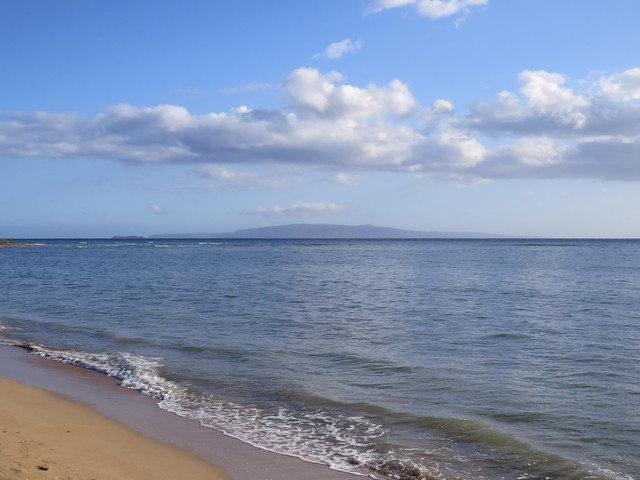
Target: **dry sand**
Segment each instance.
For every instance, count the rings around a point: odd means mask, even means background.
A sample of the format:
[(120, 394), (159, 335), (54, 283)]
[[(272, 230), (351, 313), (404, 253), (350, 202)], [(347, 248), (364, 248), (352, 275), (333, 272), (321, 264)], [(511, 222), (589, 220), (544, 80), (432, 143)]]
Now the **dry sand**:
[(149, 439), (112, 420), (102, 416), (84, 405), (66, 400), (54, 393), (21, 384), (16, 381), (0, 378), (0, 479), (110, 480), (139, 479), (199, 479), (222, 480), (227, 478), (218, 468), (198, 457), (176, 448)]

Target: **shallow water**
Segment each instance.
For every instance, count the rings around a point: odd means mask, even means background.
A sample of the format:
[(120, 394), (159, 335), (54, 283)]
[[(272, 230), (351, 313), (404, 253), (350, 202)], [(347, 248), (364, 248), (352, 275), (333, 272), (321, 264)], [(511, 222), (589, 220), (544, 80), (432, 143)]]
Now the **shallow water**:
[(236, 241), (158, 240), (152, 241), (56, 240), (43, 247), (0, 248), (0, 333), (7, 341), (34, 345), (36, 353), (113, 374), (128, 386), (161, 399), (161, 406), (263, 448), (365, 474), (413, 477), (511, 479), (634, 479), (640, 471), (640, 242), (603, 240)]

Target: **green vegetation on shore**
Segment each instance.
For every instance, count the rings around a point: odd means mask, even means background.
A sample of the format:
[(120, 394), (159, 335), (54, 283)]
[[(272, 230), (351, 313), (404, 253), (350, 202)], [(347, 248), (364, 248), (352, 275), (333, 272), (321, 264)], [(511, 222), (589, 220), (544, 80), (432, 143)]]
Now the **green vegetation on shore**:
[(43, 245), (41, 244), (37, 244), (31, 241), (26, 243), (22, 242), (16, 242), (12, 240), (2, 239), (0, 239), (0, 246), (17, 246), (38, 245)]

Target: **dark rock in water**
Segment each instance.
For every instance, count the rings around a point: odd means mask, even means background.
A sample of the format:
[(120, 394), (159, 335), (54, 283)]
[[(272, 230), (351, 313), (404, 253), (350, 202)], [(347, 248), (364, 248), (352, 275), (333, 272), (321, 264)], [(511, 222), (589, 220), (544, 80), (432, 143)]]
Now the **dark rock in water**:
[(396, 460), (388, 461), (382, 464), (375, 469), (377, 472), (396, 480), (435, 480), (435, 477), (430, 476), (421, 471), (419, 468), (410, 464)]
[(347, 463), (348, 463), (351, 465), (357, 466), (361, 464), (362, 463), (358, 460), (352, 457), (351, 457), (347, 459)]

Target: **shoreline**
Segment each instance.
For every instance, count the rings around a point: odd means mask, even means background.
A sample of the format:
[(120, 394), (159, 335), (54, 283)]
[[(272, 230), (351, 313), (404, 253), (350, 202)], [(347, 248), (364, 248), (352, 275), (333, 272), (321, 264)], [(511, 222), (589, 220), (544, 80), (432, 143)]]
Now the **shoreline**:
[[(199, 462), (205, 463), (211, 473), (205, 477), (177, 475), (171, 478), (209, 478), (217, 480), (352, 480), (360, 477), (353, 474), (331, 470), (328, 466), (310, 463), (296, 458), (262, 450), (228, 436), (216, 430), (202, 426), (196, 422), (176, 415), (159, 408), (155, 399), (118, 385), (116, 379), (94, 371), (45, 359), (32, 355), (25, 349), (10, 345), (0, 345), (0, 388), (4, 392), (0, 404), (0, 416), (5, 410), (5, 391), (20, 391), (17, 402), (27, 404), (18, 399), (28, 397), (32, 387), (36, 397), (43, 396), (68, 405), (61, 417), (63, 424), (72, 422), (76, 411), (87, 411), (99, 420), (118, 424), (122, 429), (149, 442), (151, 451), (164, 451), (168, 447), (191, 459), (192, 463), (187, 460), (185, 468), (198, 468)], [(53, 478), (44, 470), (37, 470), (37, 465), (26, 470), (30, 478)], [(114, 478), (163, 478), (152, 475), (136, 475)], [(74, 456), (73, 447), (61, 445), (61, 451)], [(0, 465), (0, 473), (7, 474), (4, 470), (7, 461), (4, 453)], [(131, 442), (116, 435), (110, 443)], [(103, 429), (96, 427), (95, 437), (101, 437)], [(70, 479), (81, 479), (93, 477), (67, 475)], [(8, 440), (5, 436), (0, 444), (3, 449)], [(17, 435), (11, 435), (8, 442), (16, 441)], [(112, 478), (101, 473), (99, 478)], [(6, 428), (2, 430), (12, 431), (14, 427)], [(22, 478), (21, 475), (7, 478)], [(11, 386), (11, 381), (18, 383)]]

